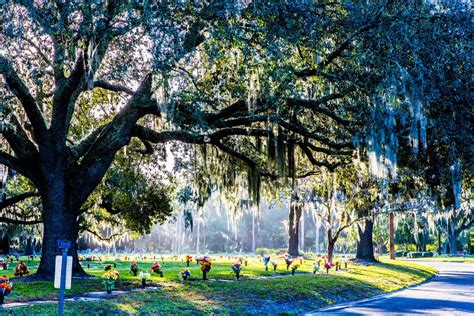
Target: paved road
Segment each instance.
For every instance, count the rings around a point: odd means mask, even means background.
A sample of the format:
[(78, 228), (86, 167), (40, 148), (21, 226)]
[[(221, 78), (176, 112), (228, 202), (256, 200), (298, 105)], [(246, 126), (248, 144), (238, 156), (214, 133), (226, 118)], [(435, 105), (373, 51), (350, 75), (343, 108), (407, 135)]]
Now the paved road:
[(439, 276), (419, 286), (397, 292), (376, 300), (352, 305), (342, 309), (326, 311), (316, 314), (369, 315), (408, 315), (412, 314), (437, 315), (474, 315), (474, 264), (437, 262), (418, 262), (433, 267), (439, 271)]

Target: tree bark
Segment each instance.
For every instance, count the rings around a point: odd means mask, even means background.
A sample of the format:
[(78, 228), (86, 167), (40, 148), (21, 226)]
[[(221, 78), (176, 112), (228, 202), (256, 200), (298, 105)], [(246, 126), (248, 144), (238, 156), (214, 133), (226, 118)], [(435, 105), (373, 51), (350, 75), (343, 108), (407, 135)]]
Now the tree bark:
[(389, 217), (389, 235), (390, 253), (390, 258), (391, 260), (395, 260), (395, 244), (394, 237), (395, 239), (394, 220), (394, 213), (392, 212), (390, 212)]
[(368, 210), (364, 210), (359, 212), (359, 217), (367, 216), (366, 218), (357, 224), (358, 230), (357, 250), (356, 257), (358, 259), (370, 261), (375, 261), (373, 246), (373, 218), (368, 215)]
[(297, 203), (290, 202), (289, 223), (289, 241), (288, 254), (292, 256), (299, 256), (299, 224), (301, 217), (302, 210), (300, 205), (296, 204)]
[(320, 225), (319, 218), (318, 220), (316, 216), (315, 219), (316, 230), (315, 241), (315, 251), (317, 254), (320, 253), (320, 235), (319, 237), (320, 231)]
[(25, 254), (28, 256), (33, 255), (34, 251), (33, 238), (30, 236), (29, 236), (26, 241)]
[(438, 255), (441, 255), (442, 251), (441, 235), (441, 233), (438, 229), (437, 237), (438, 241)]
[(305, 246), (305, 229), (304, 212), (302, 212), (300, 223), (301, 224), (300, 231), (300, 243), (301, 251), (304, 252)]
[(456, 228), (456, 224), (454, 219), (450, 219), (448, 225), (448, 232), (449, 246), (449, 250), (451, 255), (456, 255), (457, 253), (457, 246), (456, 242), (457, 238)]
[(42, 202), (43, 234), (41, 258), (37, 273), (37, 277), (46, 279), (50, 279), (54, 278), (56, 256), (61, 255), (62, 251), (57, 246), (57, 240), (67, 240), (72, 242), (72, 248), (68, 250), (68, 255), (73, 257), (73, 274), (76, 276), (85, 276), (86, 274), (79, 263), (77, 253), (77, 242), (79, 230), (78, 217), (80, 206), (74, 206), (70, 201), (70, 197), (75, 196), (74, 191), (68, 188), (67, 182), (63, 166), (59, 158), (49, 165), (43, 164), (50, 168), (44, 170), (44, 186), (40, 188)]
[(38, 276), (48, 279), (52, 279), (54, 277), (56, 256), (61, 254), (61, 250), (57, 246), (57, 240), (68, 240), (72, 242), (72, 248), (68, 250), (68, 255), (73, 257), (73, 274), (76, 276), (85, 276), (86, 274), (79, 263), (77, 251), (78, 228), (78, 224), (76, 216), (70, 214), (71, 212), (64, 211), (60, 213), (53, 212), (52, 210), (43, 210), (43, 223), (44, 221), (42, 252), (40, 264), (37, 271)]
[(328, 245), (327, 250), (328, 254), (328, 259), (329, 263), (332, 263), (334, 255), (334, 248), (336, 240), (332, 239), (332, 233), (330, 228), (328, 231)]
[(0, 248), (0, 253), (3, 254), (9, 254), (10, 250), (10, 240), (8, 236), (6, 235), (4, 235), (2, 239), (1, 237)]

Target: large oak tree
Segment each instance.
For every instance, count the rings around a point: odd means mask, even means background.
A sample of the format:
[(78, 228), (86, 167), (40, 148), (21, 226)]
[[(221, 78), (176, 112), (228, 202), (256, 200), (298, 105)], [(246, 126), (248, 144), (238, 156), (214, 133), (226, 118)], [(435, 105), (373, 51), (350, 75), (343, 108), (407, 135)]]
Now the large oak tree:
[[(251, 154), (240, 152), (240, 144), (250, 137), (278, 139), (280, 147), (294, 144), (309, 157), (313, 165), (333, 168), (334, 161), (328, 160), (328, 156), (352, 148), (350, 129), (352, 124), (344, 109), (344, 103), (325, 106), (333, 100), (343, 100), (350, 91), (332, 86), (303, 84), (299, 80), (309, 71), (323, 71), (342, 53), (354, 36), (337, 17), (340, 7), (333, 9), (329, 6), (329, 14), (320, 20), (336, 27), (331, 44), (310, 40), (311, 45), (320, 45), (320, 56), (309, 64), (296, 54), (298, 40), (311, 34), (293, 22), (315, 24), (326, 5), (297, 4), (247, 5), (241, 2), (177, 3), (158, 3), (145, 6), (135, 2), (107, 1), (65, 1), (47, 2), (18, 0), (7, 2), (1, 9), (1, 34), (0, 59), (3, 150), (0, 154), (0, 162), (27, 178), (36, 189), (42, 201), (41, 220), (44, 226), (42, 255), (38, 275), (49, 277), (54, 273), (54, 257), (59, 253), (55, 242), (60, 239), (77, 240), (79, 230), (78, 219), (86, 210), (82, 207), (100, 183), (117, 153), (135, 138), (141, 141), (146, 152), (153, 148), (150, 144), (174, 141), (212, 146), (244, 162), (253, 173), (262, 176), (275, 177), (275, 171), (261, 166)], [(110, 91), (107, 101), (100, 102), (89, 116), (80, 116), (84, 109), (97, 103), (94, 97), (97, 91)], [(350, 25), (362, 31), (372, 26), (376, 17), (368, 16)], [(341, 125), (342, 129), (324, 125), (319, 114)], [(73, 270), (79, 274), (83, 271), (75, 257)], [(303, 93), (310, 85), (314, 88), (310, 93)]]

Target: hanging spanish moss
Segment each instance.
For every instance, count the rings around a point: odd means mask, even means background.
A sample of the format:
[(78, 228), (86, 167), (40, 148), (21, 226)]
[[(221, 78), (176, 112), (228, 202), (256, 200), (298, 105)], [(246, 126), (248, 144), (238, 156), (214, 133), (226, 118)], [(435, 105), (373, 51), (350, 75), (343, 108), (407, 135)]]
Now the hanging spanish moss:
[(251, 200), (253, 204), (259, 205), (260, 201), (260, 195), (261, 181), (260, 172), (257, 167), (253, 166), (249, 166), (247, 170), (248, 182), (248, 190), (249, 200)]
[(256, 144), (255, 144), (257, 152), (260, 153), (262, 152), (262, 141), (260, 137), (256, 137)]
[(271, 171), (275, 165), (276, 161), (276, 141), (273, 132), (269, 131), (267, 139), (267, 153), (268, 167)]
[(398, 140), (395, 131), (396, 123), (394, 109), (389, 105), (384, 108), (377, 105), (374, 108), (372, 115), (374, 124), (370, 134), (368, 137), (368, 149), (369, 171), (375, 177), (379, 179), (394, 179), (397, 175), (397, 162)]
[(249, 76), (247, 90), (248, 88), (247, 95), (247, 102), (248, 110), (251, 111), (256, 107), (257, 101), (260, 91), (260, 84), (259, 73), (258, 69), (254, 69), (256, 70), (252, 70)]
[(292, 182), (292, 187), (295, 187), (296, 170), (295, 155), (295, 147), (293, 142), (289, 141), (287, 144), (288, 167), (288, 176), (291, 178)]
[(450, 167), (452, 182), (454, 201), (454, 209), (457, 210), (461, 207), (461, 202), (462, 180), (462, 174), (460, 165), (459, 160), (456, 160), (454, 164)]
[(285, 178), (286, 176), (286, 147), (283, 130), (280, 127), (278, 130), (277, 142), (277, 146), (276, 151), (277, 155), (276, 159), (277, 161), (278, 173), (280, 178)]

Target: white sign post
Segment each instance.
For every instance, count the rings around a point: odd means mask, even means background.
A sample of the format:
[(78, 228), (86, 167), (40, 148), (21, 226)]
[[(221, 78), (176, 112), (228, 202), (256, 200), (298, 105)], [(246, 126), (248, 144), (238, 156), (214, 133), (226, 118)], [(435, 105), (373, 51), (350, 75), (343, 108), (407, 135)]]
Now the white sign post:
[(59, 288), (60, 290), (58, 308), (58, 315), (61, 316), (63, 315), (64, 301), (64, 296), (65, 288), (70, 289), (71, 285), (72, 271), (72, 263), (73, 261), (71, 256), (67, 256), (68, 250), (73, 247), (71, 241), (65, 240), (58, 240), (57, 242), (58, 248), (62, 250), (62, 256), (56, 256), (55, 276), (55, 280), (54, 284), (55, 288)]
[[(62, 262), (62, 256), (56, 256), (55, 271), (54, 288), (59, 289), (60, 289), (61, 284)], [(71, 287), (72, 273), (72, 266), (73, 260), (72, 256), (67, 256), (66, 271), (65, 285), (65, 289), (70, 289)]]

